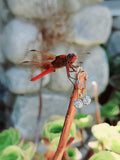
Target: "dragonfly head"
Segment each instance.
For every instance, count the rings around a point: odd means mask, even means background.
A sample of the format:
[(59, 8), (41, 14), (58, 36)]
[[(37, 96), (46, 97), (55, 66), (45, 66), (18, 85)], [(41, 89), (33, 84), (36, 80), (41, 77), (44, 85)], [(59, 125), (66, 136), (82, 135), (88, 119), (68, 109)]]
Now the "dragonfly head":
[(70, 63), (74, 63), (76, 61), (77, 57), (74, 53), (69, 53), (67, 56), (67, 61)]

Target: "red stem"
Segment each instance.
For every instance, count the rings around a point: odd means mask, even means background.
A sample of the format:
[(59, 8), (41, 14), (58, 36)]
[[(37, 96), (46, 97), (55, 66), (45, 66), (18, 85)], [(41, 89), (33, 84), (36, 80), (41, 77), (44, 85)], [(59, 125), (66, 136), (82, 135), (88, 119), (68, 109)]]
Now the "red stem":
[[(76, 109), (74, 106), (74, 102), (78, 97), (78, 85), (76, 81), (74, 88), (70, 102), (68, 110), (66, 116), (64, 124), (62, 133), (60, 139), (58, 147), (56, 152), (53, 158), (53, 160), (61, 160), (66, 147), (67, 141), (68, 141), (68, 137), (70, 132), (70, 130), (72, 123), (75, 113)], [(85, 72), (83, 72), (82, 75), (79, 76), (79, 72), (76, 76), (76, 79), (79, 79), (80, 81), (79, 87), (80, 91), (81, 91), (84, 79), (85, 79)]]

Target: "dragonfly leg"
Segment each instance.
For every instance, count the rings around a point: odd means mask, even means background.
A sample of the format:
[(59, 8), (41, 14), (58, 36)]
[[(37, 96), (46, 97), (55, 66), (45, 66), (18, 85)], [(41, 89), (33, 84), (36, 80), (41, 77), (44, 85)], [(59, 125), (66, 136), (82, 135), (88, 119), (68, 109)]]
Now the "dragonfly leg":
[[(73, 81), (70, 79), (74, 79), (75, 81), (75, 78), (71, 77), (69, 69), (71, 68), (67, 66), (66, 65), (67, 76), (71, 83), (74, 85)], [(74, 71), (73, 70), (73, 72), (74, 72)]]
[(71, 77), (68, 77), (68, 78), (73, 85), (74, 85), (74, 83), (71, 79)]
[(70, 63), (69, 68), (73, 70), (68, 72), (76, 72), (76, 69), (74, 69), (80, 67), (78, 66), (77, 66), (71, 64)]
[(76, 65), (76, 66), (72, 64), (69, 66), (72, 68), (78, 68), (80, 66)]
[(68, 72), (76, 72), (76, 70), (72, 71), (74, 70)]
[[(80, 66), (75, 66), (71, 64), (68, 68), (69, 69), (69, 72), (76, 72), (78, 71), (74, 68), (78, 68)], [(74, 79), (76, 78), (71, 77), (69, 73), (69, 76), (70, 78)], [(73, 70), (70, 71), (71, 68)]]

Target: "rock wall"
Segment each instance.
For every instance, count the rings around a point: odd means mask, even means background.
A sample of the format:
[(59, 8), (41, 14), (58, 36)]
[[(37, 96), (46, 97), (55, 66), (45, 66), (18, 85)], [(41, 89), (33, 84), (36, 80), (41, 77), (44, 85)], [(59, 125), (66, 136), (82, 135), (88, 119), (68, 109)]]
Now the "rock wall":
[[(62, 1), (54, 0), (50, 1), (34, 0), (18, 0), (7, 0), (6, 3), (2, 0), (0, 6), (1, 7), (0, 14), (0, 79), (0, 83), (7, 88), (3, 95), (3, 100), (6, 105), (14, 107), (12, 115), (13, 125), (20, 130), (25, 137), (33, 138), (34, 136), (39, 104), (39, 100), (40, 80), (33, 82), (30, 81), (31, 77), (31, 68), (22, 66), (21, 63), (26, 55), (27, 51), (31, 49), (41, 50), (45, 52), (52, 53), (57, 55), (62, 54), (67, 54), (71, 52), (75, 53), (78, 57), (78, 61), (84, 61), (83, 67), (88, 73), (88, 81), (87, 85), (88, 89), (88, 95), (93, 96), (93, 87), (91, 82), (95, 80), (98, 84), (98, 94), (101, 94), (105, 89), (108, 83), (109, 77), (109, 69), (106, 52), (100, 45), (106, 43), (111, 34), (112, 22), (112, 18), (109, 10), (105, 7), (99, 6), (100, 0), (74, 0)], [(40, 131), (41, 133), (44, 122), (48, 117), (54, 114), (65, 115), (69, 103), (70, 95), (72, 91), (72, 86), (67, 77), (65, 68), (62, 69), (43, 77), (43, 105), (42, 118), (40, 126)], [(119, 38), (119, 34), (115, 33), (111, 35), (109, 44), (114, 43), (113, 45), (117, 45), (114, 41), (114, 39)], [(119, 24), (117, 24), (117, 19), (114, 20), (113, 26), (119, 29)], [(120, 48), (119, 45), (115, 48), (115, 52), (118, 52)], [(40, 73), (40, 70), (36, 70), (34, 74), (36, 75)], [(92, 53), (87, 57), (86, 51)], [(111, 50), (110, 45), (108, 45), (108, 49)], [(110, 54), (114, 54), (112, 50)]]

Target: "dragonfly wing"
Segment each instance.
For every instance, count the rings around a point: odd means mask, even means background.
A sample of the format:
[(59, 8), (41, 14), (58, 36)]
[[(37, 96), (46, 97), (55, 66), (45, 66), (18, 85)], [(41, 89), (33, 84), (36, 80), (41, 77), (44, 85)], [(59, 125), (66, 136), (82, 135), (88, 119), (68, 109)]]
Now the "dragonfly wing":
[(56, 57), (56, 55), (48, 53), (42, 53), (42, 60), (44, 61), (49, 60), (54, 61)]
[(52, 63), (50, 62), (42, 62), (40, 63), (36, 61), (23, 61), (22, 64), (27, 65), (32, 68), (39, 69), (47, 69), (51, 67), (52, 67)]
[(56, 55), (51, 54), (42, 52), (40, 51), (35, 50), (31, 50), (27, 52), (25, 56), (23, 61), (31, 61), (40, 62), (47, 61), (51, 61), (55, 60), (56, 56)]

